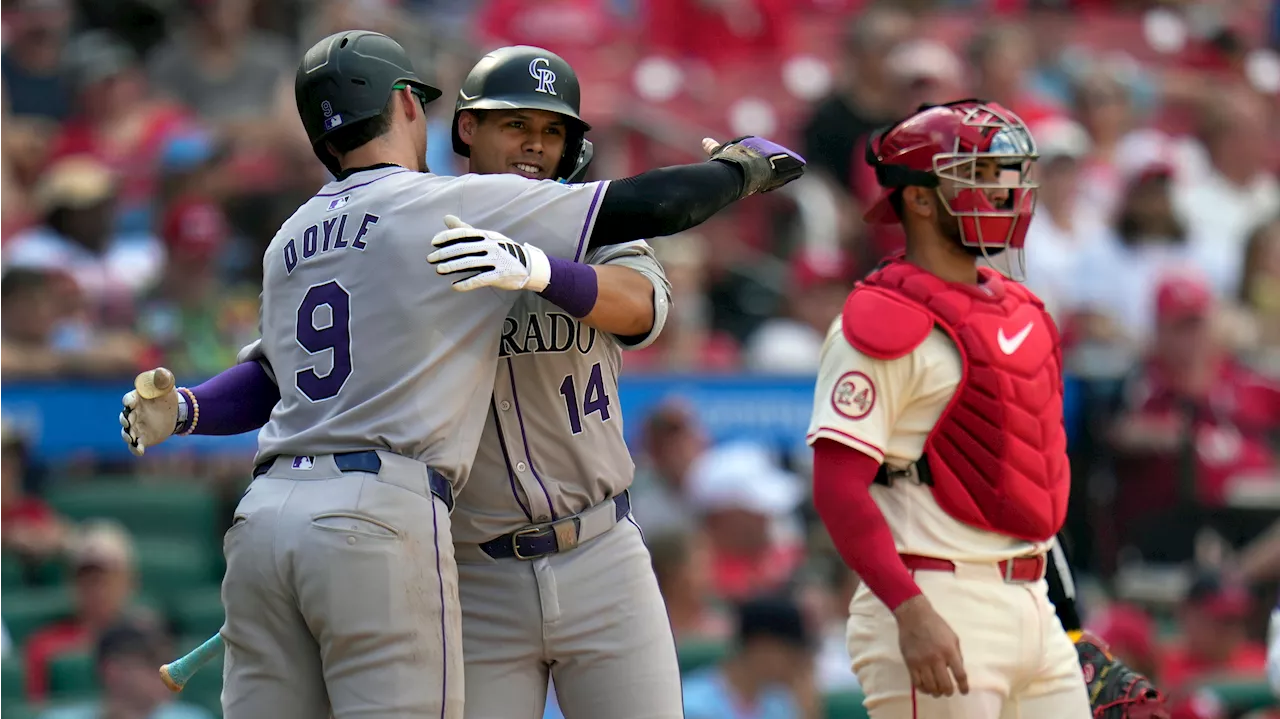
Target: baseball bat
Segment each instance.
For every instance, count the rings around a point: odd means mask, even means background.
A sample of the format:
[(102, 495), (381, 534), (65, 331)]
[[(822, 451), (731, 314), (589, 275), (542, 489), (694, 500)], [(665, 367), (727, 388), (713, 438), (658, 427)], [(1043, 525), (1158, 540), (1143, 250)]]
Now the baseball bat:
[(173, 692), (181, 692), (185, 685), (193, 675), (218, 654), (224, 647), (223, 640), (219, 632), (207, 640), (194, 650), (171, 663), (163, 665), (159, 671), (161, 677), (166, 686)]
[(138, 374), (135, 379), (135, 389), (139, 397), (149, 400), (158, 398), (166, 394), (173, 389), (175, 382), (174, 374), (166, 368), (162, 367)]

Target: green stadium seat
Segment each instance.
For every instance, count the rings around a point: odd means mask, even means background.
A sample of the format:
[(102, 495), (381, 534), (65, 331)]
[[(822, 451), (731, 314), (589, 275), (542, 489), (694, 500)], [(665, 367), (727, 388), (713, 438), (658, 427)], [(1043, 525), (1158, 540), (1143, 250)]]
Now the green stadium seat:
[(677, 647), (678, 663), (681, 674), (686, 674), (708, 668), (718, 663), (727, 656), (729, 648), (728, 643), (721, 641), (689, 641), (681, 644)]
[(2, 713), (7, 717), (11, 707), (21, 704), (25, 699), (25, 670), (20, 656), (12, 656), (0, 663), (0, 706), (2, 706)]
[(219, 503), (213, 493), (204, 487), (192, 485), (189, 480), (175, 479), (166, 481), (141, 483), (116, 481), (67, 483), (49, 493), (47, 500), (53, 508), (72, 519), (111, 518), (120, 522), (136, 537), (190, 537), (202, 542), (214, 541), (217, 536)]
[(199, 635), (207, 638), (220, 630), (225, 617), (225, 612), (221, 602), (220, 589), (217, 585), (203, 589), (183, 592), (175, 596), (168, 614), (173, 618), (179, 632), (185, 635)]
[(869, 714), (863, 706), (864, 695), (860, 692), (854, 691), (847, 692), (835, 692), (825, 695), (825, 719), (869, 719)]
[(18, 557), (12, 554), (5, 553), (0, 558), (0, 590), (7, 593), (21, 588), (24, 583), (22, 562)]
[(91, 696), (98, 691), (98, 682), (92, 653), (69, 653), (55, 657), (49, 664), (49, 684), (51, 696), (57, 699), (69, 700)]
[(1208, 684), (1205, 688), (1214, 693), (1229, 709), (1233, 716), (1246, 712), (1264, 708), (1277, 706), (1277, 699), (1271, 692), (1265, 680), (1261, 678), (1249, 678), (1236, 681), (1219, 681)]
[(209, 586), (213, 561), (214, 547), (211, 543), (187, 539), (142, 538), (135, 541), (136, 556), (142, 587), (149, 595), (166, 604), (179, 593)]
[(36, 630), (55, 621), (71, 616), (73, 610), (71, 596), (66, 587), (51, 587), (49, 588), (28, 588), (12, 591), (5, 591), (0, 610), (3, 616), (3, 620), (14, 645), (20, 645)]

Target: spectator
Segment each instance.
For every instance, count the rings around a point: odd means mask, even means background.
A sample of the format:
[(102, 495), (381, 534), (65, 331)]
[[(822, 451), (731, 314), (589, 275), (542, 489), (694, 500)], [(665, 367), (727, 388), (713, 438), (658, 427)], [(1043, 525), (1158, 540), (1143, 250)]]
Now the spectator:
[(727, 618), (713, 605), (714, 593), (710, 575), (711, 559), (706, 539), (700, 532), (689, 530), (670, 530), (659, 534), (650, 534), (649, 547), (655, 574), (665, 603), (674, 636), (678, 646), (688, 641), (717, 640), (728, 639), (731, 628)]
[(1169, 525), (1166, 513), (1180, 506), (1225, 507), (1234, 489), (1246, 487), (1250, 482), (1280, 482), (1280, 466), (1268, 440), (1280, 425), (1280, 387), (1242, 366), (1227, 353), (1216, 336), (1212, 320), (1215, 303), (1207, 286), (1191, 277), (1172, 276), (1158, 286), (1156, 303), (1157, 327), (1151, 355), (1141, 367), (1128, 390), (1112, 437), (1119, 455), (1116, 525), (1131, 532), (1131, 540), (1143, 536), (1143, 519), (1151, 525), (1147, 545), (1153, 551), (1186, 551), (1191, 527)]
[(52, 159), (89, 154), (108, 166), (119, 182), (119, 213), (113, 220), (125, 231), (142, 232), (150, 227), (151, 202), (158, 192), (156, 170), (158, 156), (168, 137), (183, 130), (191, 122), (188, 112), (180, 106), (152, 98), (137, 58), (129, 47), (108, 32), (94, 30), (79, 36), (68, 49), (68, 75), (73, 94), (73, 114), (64, 124), (51, 149)]
[(1032, 91), (1031, 72), (1035, 67), (1034, 40), (1024, 25), (1014, 22), (985, 23), (971, 39), (968, 48), (969, 63), (976, 78), (971, 96), (997, 102), (1016, 113), (1023, 121), (1030, 125), (1054, 115), (1061, 114), (1060, 110), (1034, 95)]
[(821, 715), (821, 700), (814, 681), (814, 641), (798, 606), (790, 599), (761, 598), (746, 603), (739, 609), (734, 651), (720, 666), (688, 676), (683, 682), (686, 719), (819, 719)]
[(1161, 676), (1165, 686), (1191, 689), (1196, 683), (1231, 676), (1237, 678), (1251, 677), (1259, 680), (1265, 672), (1266, 651), (1262, 643), (1248, 639), (1245, 625), (1250, 603), (1248, 592), (1242, 587), (1214, 574), (1204, 574), (1194, 580), (1178, 611), (1182, 639), (1165, 653)]
[(824, 252), (814, 249), (804, 249), (792, 260), (787, 297), (787, 316), (770, 319), (761, 324), (748, 341), (745, 350), (747, 368), (755, 372), (786, 374), (813, 374), (817, 372), (821, 349), (834, 320), (838, 318), (855, 279), (854, 265), (851, 258), (843, 252)]
[(1242, 277), (1237, 298), (1251, 329), (1250, 353), (1255, 365), (1263, 372), (1274, 377), (1280, 377), (1280, 216), (1254, 230), (1247, 242), (1243, 264)]
[(13, 238), (6, 248), (4, 263), (6, 268), (17, 267), (70, 272), (89, 302), (94, 324), (116, 327), (131, 323), (134, 297), (149, 289), (158, 278), (164, 261), (163, 249), (158, 240), (149, 234), (121, 233), (115, 231), (113, 221), (118, 185), (110, 170), (102, 163), (88, 156), (67, 157), (50, 166), (35, 190), (36, 205), (42, 224)]
[(783, 470), (763, 447), (746, 442), (738, 442), (714, 448), (701, 456), (689, 472), (689, 501), (701, 518), (709, 539), (712, 557), (712, 577), (718, 595), (732, 601), (739, 601), (759, 594), (777, 591), (791, 581), (804, 556), (804, 545), (796, 530), (794, 513), (802, 498), (802, 488), (796, 476)]
[(160, 355), (158, 361), (182, 376), (212, 376), (234, 363), (238, 350), (257, 335), (257, 295), (236, 295), (228, 292), (219, 285), (217, 257), (227, 243), (229, 231), (222, 210), (215, 204), (196, 198), (178, 201), (171, 207), (163, 221), (163, 232), (169, 258), (160, 286), (141, 306), (138, 325)]
[(75, 302), (77, 291), (75, 283), (64, 275), (37, 269), (9, 269), (0, 280), (0, 349), (0, 368), (7, 379), (102, 376), (116, 377), (138, 369), (142, 348), (128, 335), (116, 333), (97, 333), (63, 342), (59, 336), (68, 326), (63, 324), (68, 301)]
[(661, 335), (646, 348), (628, 352), (624, 359), (628, 371), (675, 371), (724, 372), (736, 369), (739, 362), (738, 346), (732, 337), (712, 326), (712, 309), (707, 294), (707, 250), (703, 236), (696, 233), (686, 233), (654, 243), (656, 256), (663, 265), (672, 290), (672, 300), (669, 315)]
[(1280, 182), (1267, 165), (1268, 153), (1261, 149), (1270, 146), (1267, 110), (1263, 100), (1250, 90), (1234, 89), (1215, 93), (1205, 104), (1200, 123), (1200, 137), (1208, 164), (1199, 171), (1181, 176), (1174, 195), (1175, 207), (1185, 216), (1193, 238), (1226, 269), (1226, 280), (1233, 289), (1239, 284), (1248, 235), (1256, 227), (1280, 214)]
[(156, 668), (168, 660), (165, 643), (153, 628), (135, 623), (120, 623), (106, 630), (96, 642), (94, 653), (95, 667), (102, 693), (99, 699), (48, 710), (40, 715), (40, 719), (96, 719), (101, 716), (116, 719), (213, 719), (210, 713), (192, 705), (173, 700), (173, 696), (156, 675)]
[(816, 672), (819, 688), (825, 692), (860, 690), (860, 684), (852, 668), (847, 640), (849, 609), (854, 594), (860, 582), (858, 576), (837, 559), (831, 562), (828, 580), (832, 596), (829, 609), (821, 616), (819, 642), (819, 648), (816, 658)]
[(923, 104), (938, 104), (952, 101), (963, 97), (964, 69), (962, 62), (949, 47), (935, 40), (927, 39), (915, 39), (903, 42), (892, 49), (886, 62), (894, 96), (900, 98), (893, 110), (896, 117), (906, 116)]
[[(840, 55), (841, 70), (837, 90), (817, 104), (803, 129), (804, 154), (811, 170), (826, 172), (844, 188), (857, 191), (854, 184), (855, 170), (862, 165), (861, 149), (865, 136), (878, 127), (896, 118), (898, 103), (887, 59), (891, 50), (913, 32), (912, 17), (893, 3), (877, 3), (872, 8), (849, 22)], [(876, 187), (865, 190), (874, 194)]]
[(58, 515), (36, 495), (29, 493), (28, 472), (28, 440), (8, 421), (2, 423), (0, 479), (3, 493), (0, 497), (0, 531), (4, 552), (16, 555), (19, 560), (31, 564), (40, 564), (59, 556), (68, 548), (71, 528), (67, 521)]
[(34, 116), (59, 121), (67, 116), (69, 98), (62, 74), (63, 53), (71, 23), (71, 13), (66, 0), (20, 0), (6, 4), (5, 31), (5, 46), (0, 63), (0, 74), (3, 78), (5, 104), (8, 112), (17, 117)]
[(1075, 310), (1088, 315), (1083, 334), (1127, 344), (1138, 349), (1151, 338), (1157, 284), (1163, 276), (1176, 272), (1203, 273), (1219, 296), (1227, 292), (1226, 274), (1216, 256), (1202, 250), (1202, 246), (1192, 242), (1187, 227), (1175, 209), (1171, 192), (1174, 168), (1162, 162), (1139, 169), (1128, 183), (1113, 230), (1081, 250), (1074, 273), (1079, 300)]
[(47, 158), (52, 135), (55, 127), (50, 121), (29, 117), (17, 117), (6, 114), (3, 119), (4, 132), (0, 137), (0, 166), (3, 172), (3, 192), (0, 196), (0, 206), (3, 214), (0, 220), (0, 242), (7, 244), (12, 237), (39, 221), (34, 212), (32, 192), (47, 164)]
[(1026, 282), (1061, 324), (1067, 310), (1077, 304), (1076, 289), (1080, 280), (1075, 266), (1081, 251), (1100, 241), (1106, 229), (1102, 219), (1081, 201), (1080, 163), (1090, 152), (1089, 138), (1083, 127), (1067, 118), (1055, 118), (1041, 123), (1032, 129), (1040, 156), (1036, 169), (1040, 185), (1037, 210), (1031, 221), (1026, 240)]
[(297, 64), (289, 46), (281, 37), (252, 28), (252, 0), (197, 0), (189, 3), (179, 28), (151, 54), (147, 68), (154, 88), (193, 110), (199, 117), (232, 133), (261, 130), (261, 118), (272, 113), (281, 84), (292, 79), (291, 69)]
[[(1089, 148), (1079, 171), (1083, 202), (1098, 212), (1100, 218), (1111, 219), (1125, 190), (1125, 169), (1137, 161), (1131, 156), (1144, 150), (1132, 132), (1135, 118), (1131, 94), (1128, 87), (1121, 81), (1118, 70), (1114, 65), (1106, 64), (1090, 69), (1071, 84), (1072, 104), (1078, 121), (1088, 134)], [(1153, 137), (1146, 142), (1156, 142)]]
[(747, 64), (754, 60), (774, 58), (779, 55), (788, 36), (794, 13), (793, 3), (789, 0), (649, 0), (645, 4), (646, 33), (644, 38), (645, 46), (683, 59), (696, 60), (720, 69)]
[(1161, 684), (1160, 669), (1160, 654), (1156, 640), (1156, 629), (1154, 623), (1145, 611), (1135, 605), (1116, 603), (1100, 612), (1087, 623), (1087, 629), (1108, 644), (1111, 651), (1131, 668), (1151, 678), (1156, 684)]
[(671, 530), (691, 530), (694, 525), (686, 495), (690, 472), (695, 462), (706, 450), (708, 439), (691, 408), (680, 402), (668, 401), (653, 410), (646, 419), (641, 434), (641, 452), (638, 458), (636, 475), (631, 492), (634, 514), (641, 526), (651, 533), (661, 533)]
[(26, 651), (27, 698), (32, 701), (43, 700), (48, 690), (48, 671), (50, 661), (63, 653), (89, 650), (104, 630), (128, 616), (136, 587), (136, 571), (132, 540), (123, 528), (111, 522), (103, 521), (84, 527), (72, 551), (74, 617), (37, 630), (27, 642)]

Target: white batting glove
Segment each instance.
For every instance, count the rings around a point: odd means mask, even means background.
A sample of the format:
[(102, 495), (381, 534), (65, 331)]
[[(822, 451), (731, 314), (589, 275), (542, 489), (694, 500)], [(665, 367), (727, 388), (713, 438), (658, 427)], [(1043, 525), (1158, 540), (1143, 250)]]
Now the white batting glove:
[(162, 442), (173, 434), (179, 422), (179, 406), (182, 402), (175, 388), (155, 399), (145, 399), (139, 396), (136, 390), (131, 391), (122, 397), (123, 409), (118, 418), (122, 427), (121, 437), (135, 456), (142, 456), (146, 449)]
[(536, 292), (544, 290), (550, 280), (550, 263), (542, 250), (527, 243), (519, 243), (497, 232), (475, 229), (455, 216), (446, 215), (444, 219), (447, 229), (433, 236), (432, 245), (439, 248), (427, 256), (427, 261), (436, 266), (437, 273), (443, 275), (473, 273), (453, 283), (453, 290), (464, 292), (484, 287), (492, 287), (505, 290), (528, 290)]

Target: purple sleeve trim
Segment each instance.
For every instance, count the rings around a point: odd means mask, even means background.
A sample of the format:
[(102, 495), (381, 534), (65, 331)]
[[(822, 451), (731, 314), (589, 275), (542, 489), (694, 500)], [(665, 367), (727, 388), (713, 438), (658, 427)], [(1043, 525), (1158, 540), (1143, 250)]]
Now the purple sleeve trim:
[(595, 271), (591, 266), (553, 257), (548, 257), (551, 270), (548, 285), (538, 294), (560, 307), (577, 319), (581, 319), (587, 316), (595, 306), (598, 296), (598, 279)]
[[(198, 404), (199, 417), (193, 435), (233, 435), (259, 429), (269, 421), (271, 412), (280, 399), (279, 389), (258, 361), (251, 361), (235, 365), (196, 387), (189, 389)], [(194, 419), (194, 408), (189, 408), (189, 416)], [(185, 393), (179, 393), (186, 403)], [(179, 431), (186, 431), (185, 425)]]

